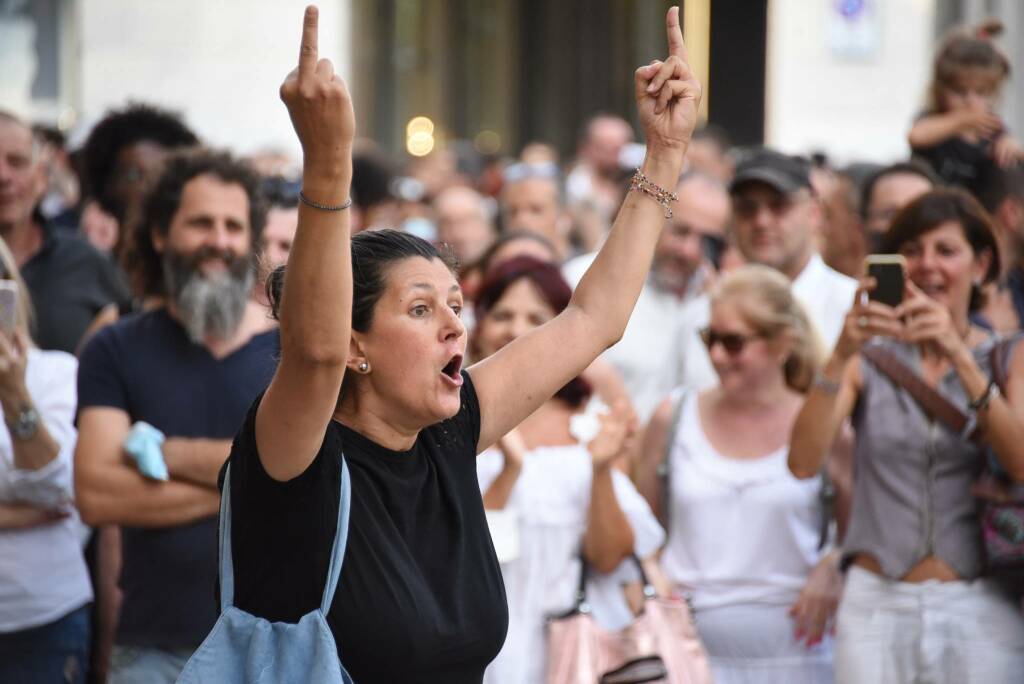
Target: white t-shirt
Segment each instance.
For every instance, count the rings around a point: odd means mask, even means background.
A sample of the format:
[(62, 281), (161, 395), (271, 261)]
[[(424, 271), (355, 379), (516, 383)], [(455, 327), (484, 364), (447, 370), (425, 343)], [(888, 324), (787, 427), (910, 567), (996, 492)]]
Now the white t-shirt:
[(668, 541), (660, 557), (665, 574), (682, 592), (691, 594), (695, 610), (753, 603), (787, 605), (793, 603), (821, 554), (817, 549), (823, 512), (820, 497), (821, 478), (796, 479), (786, 466), (788, 446), (757, 459), (745, 460), (724, 457), (711, 446), (700, 423), (696, 392), (687, 392), (683, 400), (682, 413), (670, 452), (670, 520)]
[[(689, 302), (693, 301), (705, 281), (705, 272), (701, 269), (694, 276), (683, 297), (661, 289), (649, 280), (642, 289), (621, 340), (602, 355), (620, 374), (640, 422), (645, 423), (666, 394), (679, 385), (682, 379), (682, 360), (679, 352), (684, 320)], [(571, 260), (563, 266), (563, 275), (574, 289), (597, 255), (587, 254)]]
[[(830, 268), (818, 254), (814, 254), (796, 279), (792, 283), (793, 295), (804, 307), (824, 346), (826, 355), (831, 352), (841, 333), (846, 314), (852, 305), (858, 282)], [(681, 378), (680, 385), (690, 390), (698, 391), (712, 387), (719, 382), (705, 347), (698, 334), (700, 329), (708, 325), (710, 318), (710, 298), (705, 294), (690, 301), (681, 315)]]
[(77, 400), (76, 382), (77, 360), (64, 352), (29, 349), (26, 370), (26, 386), (47, 430), (61, 448), (57, 457), (39, 470), (19, 470), (14, 467), (11, 437), (5, 422), (0, 422), (0, 501), (7, 503), (27, 503), (46, 508), (66, 509), (70, 515), (60, 521), (27, 530), (0, 530), (0, 634), (18, 631), (49, 623), (88, 603), (93, 597), (87, 569), (82, 555), (79, 517), (73, 506), (73, 455), (77, 434), (73, 424)]
[[(509, 628), (503, 649), (485, 672), (484, 684), (533, 684), (544, 681), (546, 662), (545, 617), (567, 612), (574, 605), (580, 570), (578, 556), (587, 524), (592, 478), (592, 459), (586, 448), (580, 445), (536, 448), (525, 455), (522, 469), (504, 510), (516, 517), (518, 532), (518, 556), (501, 563), (509, 610)], [(633, 619), (622, 593), (622, 584), (629, 575), (628, 559), (610, 575), (598, 575), (592, 571), (586, 583), (587, 598), (596, 621), (607, 629), (622, 629)], [(613, 484), (617, 500), (634, 530), (636, 556), (644, 559), (664, 543), (664, 533), (647, 504), (624, 474), (613, 469)], [(491, 449), (478, 456), (478, 475), (482, 492), (486, 490), (503, 469), (503, 456), (497, 449)]]

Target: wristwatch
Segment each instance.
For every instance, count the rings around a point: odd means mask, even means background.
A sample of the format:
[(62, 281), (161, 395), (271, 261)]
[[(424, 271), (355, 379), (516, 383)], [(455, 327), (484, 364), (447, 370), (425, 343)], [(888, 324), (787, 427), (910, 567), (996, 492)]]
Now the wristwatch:
[(25, 441), (32, 439), (36, 435), (39, 426), (40, 416), (35, 407), (30, 404), (23, 404), (18, 414), (8, 423), (11, 435), (18, 440)]

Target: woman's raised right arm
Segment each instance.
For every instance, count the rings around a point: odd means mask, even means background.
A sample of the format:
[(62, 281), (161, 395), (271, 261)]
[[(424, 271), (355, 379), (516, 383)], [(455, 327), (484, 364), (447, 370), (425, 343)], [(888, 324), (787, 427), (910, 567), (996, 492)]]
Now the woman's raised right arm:
[[(788, 458), (788, 467), (795, 477), (803, 479), (818, 475), (846, 417), (851, 413), (859, 392), (859, 355), (847, 360), (837, 359), (833, 356), (822, 371), (821, 378), (810, 389), (792, 428)], [(826, 389), (830, 385), (835, 389)]]
[[(287, 481), (301, 474), (316, 457), (336, 406), (349, 350), (351, 328), (352, 282), (350, 243), (350, 212), (319, 209), (300, 202), (298, 227), (289, 258), (280, 307), (281, 361), (257, 412), (255, 429), (258, 452), (265, 471), (276, 480)], [(352, 171), (351, 149), (355, 130), (354, 115), (348, 89), (327, 59), (319, 60), (317, 42), (318, 10), (311, 5), (305, 12), (298, 67), (289, 74), (280, 90), (303, 150), (303, 195), (314, 203), (336, 207), (348, 202)]]
[(861, 389), (860, 350), (864, 342), (875, 336), (899, 337), (902, 325), (893, 308), (875, 301), (864, 302), (866, 294), (876, 286), (873, 278), (863, 279), (855, 295), (853, 304), (846, 316), (843, 329), (831, 356), (808, 393), (792, 429), (787, 466), (796, 478), (805, 479), (818, 475), (845, 419), (852, 413)]

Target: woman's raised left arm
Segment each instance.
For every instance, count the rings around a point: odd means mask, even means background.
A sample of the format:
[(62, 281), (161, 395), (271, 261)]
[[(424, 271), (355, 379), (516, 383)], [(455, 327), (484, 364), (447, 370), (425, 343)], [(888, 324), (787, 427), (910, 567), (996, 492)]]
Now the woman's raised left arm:
[[(604, 245), (577, 287), (569, 306), (555, 319), (517, 340), (470, 369), (480, 404), (481, 430), (477, 447), (480, 452), (521, 422), (568, 381), (580, 374), (596, 357), (621, 337), (647, 276), (661, 229), (665, 222), (664, 206), (640, 191), (628, 193)], [(670, 192), (674, 190), (695, 124), (702, 89), (689, 68), (679, 23), (678, 8), (673, 7), (666, 18), (670, 57), (636, 69), (635, 84), (638, 112), (646, 138), (646, 156), (641, 171), (650, 182)]]

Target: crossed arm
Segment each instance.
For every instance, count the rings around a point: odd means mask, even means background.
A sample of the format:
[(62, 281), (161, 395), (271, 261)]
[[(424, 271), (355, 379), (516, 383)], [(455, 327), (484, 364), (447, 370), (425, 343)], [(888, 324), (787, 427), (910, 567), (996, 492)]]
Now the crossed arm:
[(173, 479), (165, 482), (154, 481), (144, 477), (126, 461), (122, 446), (131, 426), (130, 417), (122, 410), (109, 407), (90, 407), (82, 410), (79, 419), (79, 438), (75, 453), (75, 485), (77, 505), (83, 520), (89, 525), (118, 524), (142, 527), (164, 527), (184, 524), (215, 515), (219, 506), (219, 494), (216, 488), (216, 474), (229, 454), (231, 443), (227, 440), (185, 440), (171, 439), (164, 443), (164, 453)]

